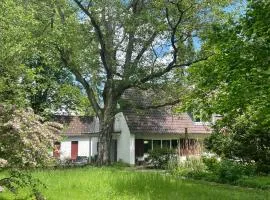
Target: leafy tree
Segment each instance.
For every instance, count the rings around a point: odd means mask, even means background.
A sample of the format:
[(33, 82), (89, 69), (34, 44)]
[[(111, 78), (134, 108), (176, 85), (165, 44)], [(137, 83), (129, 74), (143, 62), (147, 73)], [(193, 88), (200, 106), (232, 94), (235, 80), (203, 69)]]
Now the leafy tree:
[[(130, 88), (139, 88), (144, 90), (153, 89), (157, 95), (162, 94), (168, 98), (159, 98), (154, 103), (154, 108), (179, 102), (179, 94), (173, 89), (182, 79), (178, 74), (183, 73), (183, 68), (206, 59), (209, 55), (196, 52), (193, 47), (193, 38), (202, 31), (208, 28), (208, 24), (219, 19), (217, 13), (221, 13), (221, 7), (230, 1), (197, 0), (151, 1), (134, 0), (130, 1), (116, 1), (58, 0), (37, 0), (18, 1), (18, 4), (5, 0), (5, 3), (17, 8), (23, 9), (20, 15), (29, 17), (31, 24), (26, 26), (26, 32), (30, 34), (32, 43), (26, 43), (41, 54), (45, 61), (51, 63), (57, 63), (61, 60), (61, 65), (52, 65), (69, 70), (84, 89), (88, 99), (95, 113), (99, 117), (101, 124), (101, 131), (99, 135), (99, 163), (106, 164), (110, 161), (109, 154), (112, 137), (114, 117), (118, 110), (118, 105), (122, 95)], [(21, 27), (17, 24), (11, 25), (15, 27)]]
[(43, 23), (39, 22), (33, 14), (31, 3), (27, 1), (15, 1), (5, 0), (0, 2), (0, 24), (1, 32), (0, 43), (1, 47), (0, 52), (0, 102), (24, 107), (31, 106), (36, 113), (44, 115), (54, 113), (57, 111), (62, 110), (69, 112), (90, 113), (92, 112), (88, 105), (86, 96), (75, 82), (74, 77), (70, 72), (65, 69), (60, 67), (60, 63), (45, 59), (46, 55), (41, 55), (41, 51), (37, 49), (37, 43), (42, 37), (41, 29), (43, 29)]
[(59, 2), (53, 7), (58, 15), (54, 15), (54, 25), (50, 32), (54, 37), (53, 43), (64, 66), (72, 72), (84, 88), (95, 113), (99, 117), (101, 124), (101, 131), (99, 137), (99, 163), (103, 164), (110, 163), (109, 152), (111, 144), (113, 123), (115, 114), (119, 111), (117, 107), (122, 95), (130, 88), (138, 88), (146, 90), (152, 88), (162, 91), (167, 90), (167, 100), (159, 99), (153, 106), (168, 105), (179, 101), (179, 97), (173, 93), (169, 94), (168, 86), (176, 85), (179, 81), (175, 73), (180, 72), (182, 68), (206, 59), (207, 57), (194, 52), (192, 45), (192, 39), (196, 33), (205, 28), (207, 23), (214, 21), (213, 10), (218, 11), (219, 6), (224, 5), (224, 1), (203, 1), (199, 3), (195, 1), (84, 1), (74, 0), (73, 3)]
[(58, 112), (71, 113), (87, 114), (91, 114), (93, 110), (89, 109), (89, 103), (87, 103), (87, 99), (86, 95), (82, 92), (82, 88), (77, 86), (73, 76), (69, 71), (64, 68), (56, 67), (57, 63), (52, 63), (50, 64), (44, 63), (43, 59), (37, 56), (34, 56), (27, 60), (25, 63), (26, 68), (30, 70), (33, 75), (32, 80), (23, 80), (22, 83), (24, 86), (24, 92), (26, 93), (26, 97), (29, 102), (29, 104), (36, 114), (37, 113), (47, 115)]
[(196, 107), (209, 114), (216, 113), (222, 114), (224, 117), (214, 128), (214, 132), (207, 142), (207, 147), (221, 155), (231, 158), (243, 159), (245, 161), (255, 161), (260, 165), (269, 165), (269, 124), (270, 120), (269, 100), (270, 88), (268, 83), (269, 79), (269, 61), (268, 57), (270, 48), (269, 37), (266, 30), (269, 30), (269, 17), (270, 3), (267, 1), (248, 1), (246, 13), (238, 19), (231, 19), (221, 24), (216, 24), (212, 30), (212, 34), (208, 34), (208, 39), (203, 48), (211, 48), (215, 50), (215, 55), (206, 61), (191, 67), (189, 71), (190, 75), (190, 82), (193, 86), (190, 93), (187, 97), (186, 105), (190, 108)]
[(41, 117), (33, 113), (32, 109), (25, 110), (14, 107), (1, 104), (0, 108), (0, 171), (6, 169), (10, 172), (10, 176), (0, 180), (0, 185), (5, 186), (13, 192), (16, 192), (17, 188), (30, 186), (37, 199), (42, 195), (38, 191), (38, 185), (39, 181), (32, 178), (31, 174), (27, 170), (39, 167), (44, 167), (50, 165), (52, 162), (52, 156), (49, 155), (49, 150), (52, 149), (54, 142), (59, 140), (59, 134), (62, 128), (62, 125), (52, 122), (43, 122)]

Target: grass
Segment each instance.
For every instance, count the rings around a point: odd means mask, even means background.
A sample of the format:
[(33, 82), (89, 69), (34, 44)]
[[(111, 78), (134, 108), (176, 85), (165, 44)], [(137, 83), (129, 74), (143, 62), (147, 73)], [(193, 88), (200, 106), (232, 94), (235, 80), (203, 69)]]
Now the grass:
[(264, 189), (270, 189), (270, 176), (255, 176), (251, 177), (246, 177), (242, 178), (236, 182), (236, 184), (244, 187), (250, 187)]
[[(156, 173), (131, 171), (112, 168), (101, 168), (88, 167), (84, 168), (55, 170), (47, 170), (34, 172), (34, 176), (39, 178), (44, 183), (47, 185), (47, 189), (42, 189), (43, 194), (47, 197), (48, 200), (85, 200), (89, 199), (114, 200), (154, 200), (179, 199), (183, 200), (202, 199), (212, 200), (233, 199), (252, 199), (256, 200), (265, 199), (270, 199), (270, 190), (265, 190), (247, 189), (243, 188), (205, 182), (192, 180), (182, 180), (176, 179), (170, 176), (163, 175)], [(16, 196), (8, 192), (0, 193), (0, 199), (3, 200), (18, 199), (23, 200), (30, 199), (29, 194), (25, 189)]]

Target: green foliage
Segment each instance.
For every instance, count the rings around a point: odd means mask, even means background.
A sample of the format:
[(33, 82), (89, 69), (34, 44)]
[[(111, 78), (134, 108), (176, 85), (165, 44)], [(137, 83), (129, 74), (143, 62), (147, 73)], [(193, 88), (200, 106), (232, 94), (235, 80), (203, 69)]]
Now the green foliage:
[(28, 170), (40, 167), (45, 167), (53, 163), (54, 159), (50, 156), (49, 151), (52, 151), (54, 142), (59, 140), (59, 134), (62, 128), (62, 125), (54, 122), (44, 122), (41, 117), (35, 114), (32, 109), (28, 109), (24, 110), (16, 107), (0, 104), (0, 171), (4, 170), (8, 170), (10, 176), (0, 180), (0, 185), (4, 186), (13, 192), (16, 192), (18, 188), (26, 187), (30, 187), (31, 190), (36, 199), (42, 199), (42, 196), (38, 190), (39, 181), (31, 177)]
[(85, 112), (87, 107), (90, 105), (84, 103), (87, 99), (86, 95), (82, 92), (82, 88), (78, 87), (75, 82), (73, 75), (67, 69), (59, 67), (60, 63), (49, 63), (43, 58), (37, 55), (33, 55), (25, 61), (25, 68), (32, 72), (31, 73), (33, 78), (29, 80), (23, 79), (21, 84), (24, 85), (25, 98), (28, 100), (29, 104), (33, 109), (35, 113), (46, 115), (59, 111), (83, 113), (91, 114), (91, 112)]
[[(1, 28), (0, 44), (1, 48), (0, 53), (0, 102), (15, 105), (22, 107), (32, 107), (35, 113), (42, 115), (51, 114), (56, 111), (60, 111), (83, 113), (87, 112), (88, 115), (92, 110), (86, 110), (89, 106), (89, 101), (86, 105), (85, 101), (87, 98), (80, 88), (76, 86), (75, 80), (71, 73), (66, 69), (61, 66), (61, 61), (50, 57), (45, 50), (49, 49), (46, 35), (46, 31), (51, 20), (50, 17), (53, 11), (50, 6), (52, 5), (52, 1), (43, 0), (38, 3), (30, 0), (28, 1), (20, 0), (16, 1), (4, 0), (0, 2), (0, 30)], [(37, 8), (40, 6), (43, 8), (42, 12)]]
[(207, 179), (223, 183), (227, 183), (236, 184), (236, 183), (239, 179), (244, 177), (247, 176), (253, 176), (255, 173), (255, 165), (238, 161), (239, 162), (236, 161), (225, 159), (218, 160), (216, 157), (203, 157), (203, 162), (205, 165), (209, 174)]
[(256, 169), (254, 164), (250, 164), (226, 159), (217, 159), (217, 157), (212, 156), (210, 157), (191, 157), (186, 160), (181, 162), (177, 161), (169, 165), (169, 169), (173, 176), (178, 176), (188, 178), (196, 179), (200, 179), (208, 181), (223, 183), (236, 184), (241, 184), (237, 181), (239, 181), (245, 177), (250, 177), (254, 175)]
[(219, 165), (216, 172), (213, 172), (217, 174), (218, 178), (218, 180), (224, 183), (233, 183), (245, 175), (252, 173), (252, 171), (250, 171), (250, 168), (246, 168), (242, 163), (238, 163), (234, 161), (228, 160), (222, 160)]
[(173, 164), (169, 165), (169, 169), (172, 174), (172, 175), (177, 176), (193, 178), (199, 179), (205, 177), (206, 175), (206, 167), (202, 159), (201, 158), (191, 157), (190, 157), (186, 159), (188, 160), (183, 161), (179, 161), (175, 160)]
[(250, 111), (245, 114), (241, 115), (236, 118), (229, 118), (229, 120), (226, 116), (223, 120), (218, 122), (214, 127), (214, 132), (209, 138), (205, 140), (205, 144), (206, 148), (210, 149), (215, 152), (219, 155), (225, 157), (233, 159), (239, 159), (245, 162), (251, 163), (255, 161), (257, 167), (257, 171), (267, 173), (270, 171), (270, 165), (269, 161), (270, 153), (269, 143), (270, 139), (269, 128), (270, 123), (262, 123), (263, 119), (255, 119), (256, 111)]
[(220, 161), (216, 158), (218, 157), (213, 156), (209, 157), (203, 156), (202, 158), (203, 162), (206, 166), (209, 171), (213, 172), (217, 172), (219, 167)]
[(170, 160), (173, 159), (175, 153), (173, 149), (165, 148), (156, 148), (158, 149), (154, 149), (149, 152), (149, 157), (148, 157), (150, 165), (151, 165), (156, 168), (163, 169), (167, 168), (168, 165)]
[(206, 61), (194, 65), (188, 69), (189, 73), (189, 84), (193, 86), (187, 96), (183, 97), (184, 107), (188, 110), (198, 110), (210, 116), (215, 112), (224, 116), (214, 127), (213, 133), (206, 142), (207, 148), (221, 156), (246, 162), (256, 162), (258, 171), (269, 172), (270, 142), (270, 104), (269, 66), (270, 38), (267, 32), (270, 27), (268, 18), (270, 7), (269, 1), (248, 1), (246, 13), (238, 19), (232, 18), (216, 24), (212, 26), (212, 30), (202, 37), (207, 37), (202, 47), (205, 49), (213, 49), (214, 55)]

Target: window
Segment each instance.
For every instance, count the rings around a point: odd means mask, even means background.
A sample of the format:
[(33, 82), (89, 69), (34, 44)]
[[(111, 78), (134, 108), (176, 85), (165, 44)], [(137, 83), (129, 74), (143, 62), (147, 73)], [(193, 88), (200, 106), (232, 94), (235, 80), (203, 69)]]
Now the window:
[(150, 140), (144, 140), (144, 152), (147, 153), (151, 150), (152, 150), (152, 141)]
[(153, 149), (161, 148), (161, 140), (153, 140)]
[(162, 148), (170, 148), (170, 140), (162, 140)]
[(176, 149), (178, 146), (178, 140), (173, 140), (171, 141), (172, 145), (171, 145), (173, 149)]

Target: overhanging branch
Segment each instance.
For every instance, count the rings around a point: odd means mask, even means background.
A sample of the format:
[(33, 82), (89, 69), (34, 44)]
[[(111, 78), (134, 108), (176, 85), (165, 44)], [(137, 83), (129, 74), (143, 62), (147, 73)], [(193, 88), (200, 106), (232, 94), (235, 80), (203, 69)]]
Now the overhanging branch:
[(101, 116), (102, 110), (97, 101), (95, 97), (95, 94), (92, 88), (82, 75), (76, 68), (73, 63), (72, 63), (68, 52), (60, 48), (57, 48), (60, 53), (61, 59), (66, 68), (68, 68), (75, 76), (77, 81), (81, 83), (85, 90), (92, 106), (96, 114), (99, 118), (103, 117)]
[[(181, 100), (180, 99), (176, 99), (176, 100), (160, 104), (155, 105), (145, 106), (141, 107), (141, 109), (155, 109), (167, 106), (172, 106), (177, 104), (181, 102)], [(138, 109), (140, 109), (139, 107)]]
[(202, 58), (192, 61), (185, 63), (180, 64), (168, 65), (166, 68), (155, 73), (152, 73), (143, 78), (133, 84), (136, 86), (137, 84), (139, 85), (147, 82), (148, 81), (152, 80), (165, 74), (176, 68), (181, 68), (189, 66), (196, 63), (200, 62), (204, 60), (206, 60), (210, 57), (206, 57)]
[(74, 0), (74, 1), (79, 7), (90, 19), (90, 21), (93, 26), (98, 39), (99, 43), (101, 47), (100, 56), (101, 56), (101, 60), (106, 71), (107, 75), (107, 76), (111, 77), (112, 75), (112, 71), (109, 66), (107, 62), (108, 58), (108, 53), (107, 51), (105, 42), (104, 37), (102, 33), (101, 29), (93, 15), (89, 10), (89, 8), (91, 4), (88, 4), (87, 8), (84, 7), (79, 0)]
[(81, 83), (86, 91), (88, 98), (90, 101), (92, 106), (99, 118), (101, 117), (101, 112), (102, 110), (96, 100), (94, 92), (92, 88), (93, 87), (90, 87), (89, 83), (85, 80), (78, 70), (74, 69), (70, 69), (71, 71), (75, 76), (77, 81)]
[(138, 66), (137, 65), (139, 62), (141, 58), (145, 52), (153, 42), (155, 39), (157, 35), (157, 32), (154, 32), (151, 36), (145, 43), (140, 51), (136, 57), (134, 61), (134, 66)]

